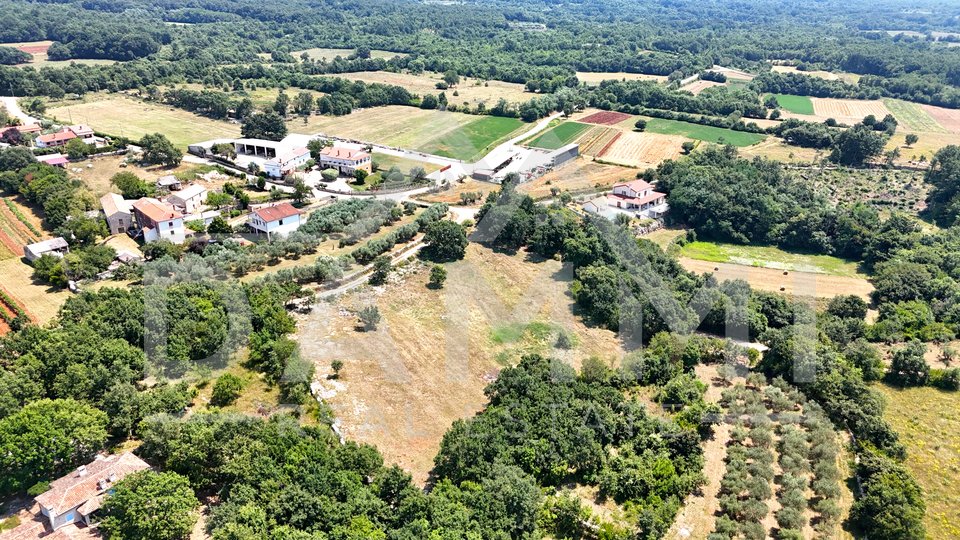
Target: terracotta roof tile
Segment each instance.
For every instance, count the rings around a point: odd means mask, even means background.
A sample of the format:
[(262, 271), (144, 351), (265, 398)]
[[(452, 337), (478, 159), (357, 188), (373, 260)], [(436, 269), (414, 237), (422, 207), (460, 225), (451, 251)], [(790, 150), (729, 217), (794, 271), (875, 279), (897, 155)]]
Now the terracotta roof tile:
[(74, 470), (69, 474), (51, 482), (49, 490), (34, 499), (41, 505), (57, 515), (65, 511), (78, 506), (103, 493), (106, 489), (101, 489), (98, 483), (103, 480), (107, 480), (110, 485), (137, 471), (149, 469), (149, 465), (132, 453), (127, 453), (103, 457), (99, 456), (96, 460), (85, 466), (85, 471)]
[(260, 219), (268, 223), (274, 221), (301, 214), (301, 212), (288, 203), (281, 203), (273, 206), (259, 208), (253, 211)]

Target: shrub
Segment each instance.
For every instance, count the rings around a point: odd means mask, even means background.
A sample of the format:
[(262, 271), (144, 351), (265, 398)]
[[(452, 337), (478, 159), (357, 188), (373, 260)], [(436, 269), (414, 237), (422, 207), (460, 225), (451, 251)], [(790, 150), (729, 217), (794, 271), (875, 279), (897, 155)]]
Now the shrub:
[(243, 380), (235, 375), (229, 373), (225, 373), (216, 379), (211, 398), (211, 404), (218, 406), (226, 406), (232, 404), (239, 396), (243, 388)]
[(442, 265), (435, 265), (430, 269), (429, 286), (433, 288), (441, 288), (447, 279), (447, 271)]
[(365, 331), (371, 331), (376, 329), (381, 320), (381, 316), (379, 310), (376, 306), (366, 306), (360, 310), (359, 317)]

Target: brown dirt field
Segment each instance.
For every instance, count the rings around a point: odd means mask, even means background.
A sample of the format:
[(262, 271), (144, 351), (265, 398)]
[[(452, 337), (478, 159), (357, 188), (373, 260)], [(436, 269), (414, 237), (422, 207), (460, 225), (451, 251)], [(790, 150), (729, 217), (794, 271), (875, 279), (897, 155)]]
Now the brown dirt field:
[(599, 126), (594, 126), (587, 130), (577, 141), (580, 145), (580, 154), (595, 157), (599, 156), (600, 152), (606, 148), (609, 143), (622, 132), (618, 129)]
[(615, 165), (600, 163), (581, 157), (572, 163), (530, 182), (522, 184), (518, 189), (536, 198), (549, 197), (551, 194), (550, 189), (555, 187), (560, 189), (574, 192), (594, 188), (607, 188), (618, 182), (634, 179), (636, 175), (636, 170)]
[(0, 229), (0, 244), (2, 244), (6, 251), (10, 252), (17, 257), (23, 257), (24, 253), (22, 243), (17, 241), (1, 228)]
[(3, 286), (11, 295), (28, 313), (38, 324), (45, 324), (54, 318), (62, 305), (70, 295), (68, 291), (33, 282), (32, 277), (32, 267), (18, 258), (0, 261), (0, 273), (3, 277)]
[(960, 133), (960, 110), (946, 108), (929, 105), (921, 105), (922, 108), (939, 124), (946, 129), (955, 133)]
[[(40, 213), (21, 196), (17, 195), (18, 196), (5, 196), (1, 198), (3, 199), (11, 201), (14, 205), (27, 220), (30, 223), (42, 233), (42, 239), (48, 238), (50, 236), (47, 232), (43, 230), (43, 219)], [(6, 203), (0, 202), (5, 207)]]
[(645, 168), (658, 166), (663, 160), (679, 158), (682, 143), (688, 140), (685, 137), (644, 132), (624, 131), (622, 136), (603, 154), (603, 160), (630, 166)]
[[(6, 306), (8, 310), (12, 315), (16, 315), (15, 308), (18, 307), (29, 317), (31, 321), (37, 321), (37, 317), (31, 312), (31, 310), (12, 294), (11, 291), (3, 287), (0, 287), (0, 291), (2, 291), (12, 298), (16, 306)], [(0, 303), (6, 303), (1, 301), (0, 301)]]
[(881, 100), (865, 100), (822, 98), (812, 97), (815, 115), (819, 119), (835, 118), (838, 122), (852, 125), (861, 121), (866, 116), (872, 114), (879, 120), (891, 112)]
[[(386, 286), (361, 288), (332, 303), (320, 302), (311, 314), (300, 317), (297, 336), (303, 356), (316, 362), (319, 378), (331, 372), (329, 365), (334, 358), (345, 362), (339, 381), (319, 380), (326, 400), (334, 410), (346, 438), (378, 446), (388, 463), (395, 463), (412, 473), (416, 482), (425, 483), (441, 439), (454, 420), (471, 416), (485, 405), (483, 390), (504, 366), (516, 362), (521, 354), (538, 351), (551, 354), (578, 367), (583, 359), (593, 354), (609, 361), (625, 353), (611, 331), (587, 327), (571, 313), (573, 301), (566, 293), (572, 272), (555, 260), (537, 261), (522, 252), (509, 257), (471, 243), (465, 260), (445, 265), (450, 276), (442, 290), (427, 289), (428, 267), (415, 261), (402, 278), (395, 272)], [(494, 342), (492, 330), (535, 322), (565, 328), (579, 344), (570, 351), (553, 350), (553, 336), (542, 339), (526, 337), (514, 343)], [(378, 330), (371, 332), (357, 332), (354, 311), (365, 305), (377, 305), (383, 318)]]
[(619, 81), (624, 80), (630, 81), (639, 80), (643, 80), (659, 82), (664, 82), (668, 79), (666, 76), (619, 72), (576, 72), (577, 79), (589, 86), (596, 86), (601, 82), (607, 80), (615, 80)]
[(689, 91), (695, 95), (699, 95), (702, 91), (708, 88), (719, 86), (724, 86), (724, 84), (719, 82), (703, 80), (698, 79), (682, 87), (681, 86), (681, 90)]
[(681, 257), (679, 262), (686, 270), (698, 273), (713, 273), (719, 281), (742, 279), (746, 281), (755, 289), (798, 296), (821, 298), (832, 298), (839, 295), (856, 295), (868, 301), (874, 287), (866, 279), (792, 271), (785, 275), (783, 270), (697, 260)]
[[(525, 91), (524, 85), (491, 80), (487, 82), (472, 78), (462, 77), (460, 83), (454, 87), (444, 91), (450, 103), (459, 106), (468, 101), (472, 106), (483, 101), (489, 106), (494, 105), (501, 97), (512, 103), (519, 103), (527, 101), (535, 95)], [(337, 74), (336, 77), (367, 82), (374, 82), (401, 86), (416, 94), (423, 95), (428, 93), (436, 95), (442, 92), (434, 86), (442, 80), (443, 74), (427, 72), (421, 75), (414, 75), (407, 73), (397, 73), (382, 71), (375, 72), (360, 72)], [(454, 91), (460, 95), (454, 96)]]
[(599, 111), (583, 118), (579, 121), (586, 123), (608, 125), (614, 125), (624, 121), (632, 117), (630, 114), (613, 111)]
[[(29, 243), (34, 243), (40, 240), (42, 235), (37, 235), (26, 226), (11, 210), (5, 203), (0, 202), (0, 220), (3, 220), (6, 224), (15, 234), (18, 239), (26, 244)], [(28, 215), (24, 213), (25, 218)]]

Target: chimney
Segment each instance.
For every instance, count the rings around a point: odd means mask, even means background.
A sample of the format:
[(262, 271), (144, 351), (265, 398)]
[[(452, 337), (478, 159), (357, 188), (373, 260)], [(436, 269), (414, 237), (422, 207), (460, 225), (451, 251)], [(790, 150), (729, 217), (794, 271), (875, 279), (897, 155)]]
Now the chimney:
[(116, 482), (117, 478), (116, 474), (115, 473), (111, 473), (108, 478), (108, 480), (111, 484), (112, 483)]
[(87, 469), (85, 465), (81, 465), (81, 466), (77, 468), (78, 476), (82, 477), (87, 475)]
[(99, 491), (102, 491), (106, 489), (108, 483), (106, 479), (102, 479), (98, 481), (97, 486)]

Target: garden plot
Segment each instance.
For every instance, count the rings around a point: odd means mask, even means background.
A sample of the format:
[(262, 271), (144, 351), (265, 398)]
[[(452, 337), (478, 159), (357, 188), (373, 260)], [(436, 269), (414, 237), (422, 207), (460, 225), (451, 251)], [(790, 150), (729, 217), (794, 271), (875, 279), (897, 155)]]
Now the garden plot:
[(669, 135), (643, 132), (623, 131), (621, 136), (614, 141), (599, 157), (606, 161), (633, 167), (653, 167), (668, 159), (674, 159), (680, 156), (682, 144), (689, 139), (678, 135)]
[(820, 120), (825, 120), (832, 117), (841, 123), (852, 125), (861, 121), (868, 115), (873, 115), (879, 120), (891, 113), (882, 100), (866, 100), (823, 98), (810, 98), (813, 103), (815, 116)]
[(631, 118), (630, 114), (613, 111), (600, 111), (584, 117), (580, 119), (581, 122), (594, 124), (609, 125), (615, 125)]

